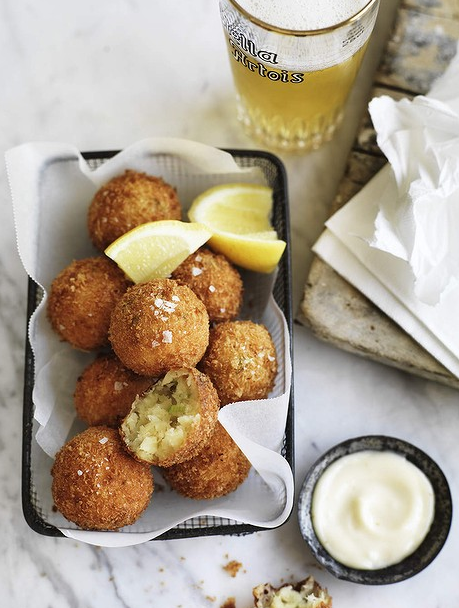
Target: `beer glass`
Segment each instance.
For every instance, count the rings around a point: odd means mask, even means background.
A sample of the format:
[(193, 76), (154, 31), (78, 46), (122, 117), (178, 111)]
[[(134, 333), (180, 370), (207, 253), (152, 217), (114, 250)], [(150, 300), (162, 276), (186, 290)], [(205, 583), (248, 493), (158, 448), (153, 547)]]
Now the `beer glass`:
[(323, 143), (330, 140), (342, 120), (344, 107), (362, 61), (378, 12), (380, 0), (220, 0), (220, 12), (227, 43), (231, 68), (236, 89), (238, 117), (249, 134), (267, 146), (286, 151), (306, 151), (317, 148)]

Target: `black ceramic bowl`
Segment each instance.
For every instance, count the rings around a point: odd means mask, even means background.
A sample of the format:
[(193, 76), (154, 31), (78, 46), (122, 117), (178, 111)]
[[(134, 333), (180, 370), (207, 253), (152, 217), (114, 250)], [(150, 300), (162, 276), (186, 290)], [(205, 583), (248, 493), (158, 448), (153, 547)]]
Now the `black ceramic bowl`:
[[(425, 453), (416, 447), (402, 440), (387, 436), (371, 435), (346, 440), (327, 451), (310, 469), (303, 484), (299, 495), (298, 512), (300, 530), (314, 556), (327, 570), (340, 579), (367, 585), (379, 585), (395, 583), (410, 578), (428, 566), (440, 552), (447, 538), (450, 529), (452, 516), (452, 500), (447, 480), (438, 465)], [(319, 478), (326, 468), (339, 458), (363, 450), (391, 451), (404, 457), (419, 468), (428, 478), (433, 488), (435, 496), (435, 505), (434, 520), (428, 533), (421, 545), (410, 555), (398, 563), (381, 569), (369, 570), (357, 569), (346, 566), (334, 559), (325, 549), (319, 541), (315, 533), (311, 517), (311, 505), (314, 488)]]

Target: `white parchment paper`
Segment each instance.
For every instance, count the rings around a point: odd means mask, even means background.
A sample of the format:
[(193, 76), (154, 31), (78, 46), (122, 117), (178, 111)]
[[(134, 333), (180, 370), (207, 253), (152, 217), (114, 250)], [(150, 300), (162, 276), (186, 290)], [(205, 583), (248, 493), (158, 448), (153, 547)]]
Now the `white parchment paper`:
[(86, 217), (88, 206), (97, 189), (112, 177), (128, 168), (160, 176), (176, 188), (185, 213), (195, 196), (213, 185), (235, 181), (266, 183), (263, 173), (257, 168), (240, 168), (230, 154), (195, 142), (166, 138), (152, 138), (135, 143), (93, 170), (76, 148), (67, 144), (41, 142), (24, 144), (7, 151), (6, 162), (12, 197), (19, 255), (28, 274), (43, 288), (44, 297), (31, 318), (29, 336), (35, 360), (35, 381), (33, 395), (36, 434), (32, 452), (32, 477), (37, 495), (37, 503), (44, 520), (60, 528), (65, 535), (93, 544), (105, 546), (126, 546), (146, 541), (191, 518), (209, 515), (268, 528), (278, 526), (286, 520), (292, 508), (294, 488), (292, 470), (280, 453), (285, 431), (291, 383), (291, 367), (288, 329), (284, 316), (271, 295), (274, 276), (243, 272), (245, 287), (245, 306), (241, 316), (265, 324), (273, 337), (279, 359), (279, 370), (273, 392), (269, 399), (228, 405), (220, 411), (220, 420), (253, 464), (249, 478), (232, 494), (216, 500), (197, 501), (180, 497), (162, 481), (159, 468), (154, 470), (155, 484), (163, 490), (154, 494), (150, 506), (136, 524), (117, 532), (96, 532), (80, 530), (53, 510), (50, 469), (54, 455), (64, 442), (84, 427), (76, 418), (73, 403), (73, 394), (77, 378), (95, 355), (78, 351), (59, 340), (46, 319), (46, 294), (54, 277), (73, 260), (96, 254), (87, 234)]

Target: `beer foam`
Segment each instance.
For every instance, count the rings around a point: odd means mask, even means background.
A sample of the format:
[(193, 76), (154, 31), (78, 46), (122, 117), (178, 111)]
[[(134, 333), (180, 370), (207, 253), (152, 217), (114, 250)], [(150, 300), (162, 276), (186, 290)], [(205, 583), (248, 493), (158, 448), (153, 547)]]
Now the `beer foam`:
[(237, 0), (241, 7), (253, 16), (268, 24), (282, 28), (300, 31), (322, 29), (338, 24), (348, 19), (357, 13), (368, 4), (370, 0), (247, 0)]

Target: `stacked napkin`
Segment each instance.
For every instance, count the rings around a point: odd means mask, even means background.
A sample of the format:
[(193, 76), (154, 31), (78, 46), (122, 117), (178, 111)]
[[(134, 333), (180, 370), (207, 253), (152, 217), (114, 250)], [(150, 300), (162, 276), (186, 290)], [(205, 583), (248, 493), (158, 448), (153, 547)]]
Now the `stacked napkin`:
[(379, 145), (389, 162), (365, 187), (326, 223), (326, 229), (312, 249), (315, 253), (386, 313), (451, 372), (459, 378), (459, 51), (443, 75), (435, 84), (428, 95), (396, 101), (386, 96), (373, 99), (369, 106)]

